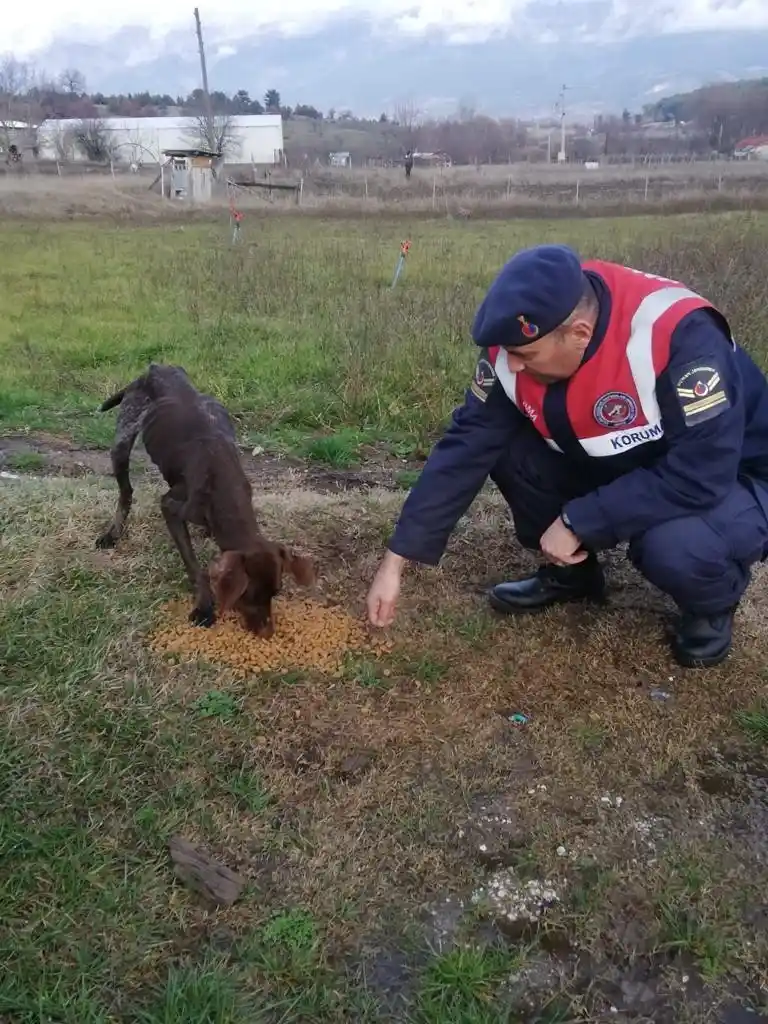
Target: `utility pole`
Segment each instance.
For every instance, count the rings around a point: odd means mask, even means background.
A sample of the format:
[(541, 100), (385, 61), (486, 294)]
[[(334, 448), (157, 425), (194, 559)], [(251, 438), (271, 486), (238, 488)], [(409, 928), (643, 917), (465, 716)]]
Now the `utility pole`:
[(558, 162), (565, 162), (566, 156), (566, 142), (565, 119), (566, 114), (565, 103), (565, 95), (567, 87), (564, 83), (561, 88), (559, 104), (561, 123), (561, 139), (560, 150), (558, 154)]
[(209, 89), (204, 47), (199, 10), (196, 6), (194, 13), (202, 76), (202, 83), (205, 107), (205, 114), (207, 126), (207, 131), (208, 147), (212, 152), (216, 150), (216, 141), (215, 137), (213, 113)]

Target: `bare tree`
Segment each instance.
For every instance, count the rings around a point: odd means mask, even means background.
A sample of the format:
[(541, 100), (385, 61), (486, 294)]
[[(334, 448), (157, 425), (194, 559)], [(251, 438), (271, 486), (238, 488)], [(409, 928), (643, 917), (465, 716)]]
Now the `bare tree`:
[(6, 53), (0, 59), (0, 97), (7, 99), (17, 99), (27, 94), (35, 83), (35, 71), (33, 66), (28, 62), (18, 60), (11, 53)]
[(232, 159), (240, 155), (241, 145), (234, 130), (233, 117), (228, 114), (220, 114), (214, 115), (212, 125), (210, 125), (207, 116), (203, 114), (194, 115), (193, 124), (184, 135), (191, 146), (202, 148), (215, 153), (227, 159)]
[(417, 134), (417, 130), (421, 123), (421, 112), (412, 100), (409, 100), (398, 103), (395, 107), (393, 113), (393, 121), (404, 130), (407, 147), (411, 150), (414, 146)]
[(59, 77), (59, 84), (63, 91), (72, 96), (81, 96), (85, 94), (87, 90), (85, 77), (80, 71), (74, 68), (68, 68), (63, 71)]
[(35, 150), (37, 145), (37, 123), (40, 119), (40, 110), (36, 98), (32, 95), (36, 80), (35, 67), (28, 62), (18, 60), (11, 54), (4, 54), (0, 59), (0, 146), (14, 162), (19, 161), (24, 150)]
[(74, 131), (75, 143), (85, 157), (94, 162), (105, 163), (114, 159), (115, 155), (114, 141), (111, 137), (103, 121), (96, 119), (81, 120), (75, 127)]
[(52, 151), (56, 160), (61, 163), (65, 163), (72, 159), (76, 148), (76, 132), (70, 127), (65, 127), (58, 121), (53, 120), (46, 125), (43, 136), (40, 141), (43, 146)]

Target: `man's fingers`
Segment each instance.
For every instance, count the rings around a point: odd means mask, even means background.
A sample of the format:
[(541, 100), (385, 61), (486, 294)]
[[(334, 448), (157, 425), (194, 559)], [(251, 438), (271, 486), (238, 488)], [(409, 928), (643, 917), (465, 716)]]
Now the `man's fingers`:
[(394, 618), (394, 602), (388, 601), (378, 597), (374, 597), (368, 601), (369, 622), (373, 625), (379, 627), (385, 627), (391, 624)]

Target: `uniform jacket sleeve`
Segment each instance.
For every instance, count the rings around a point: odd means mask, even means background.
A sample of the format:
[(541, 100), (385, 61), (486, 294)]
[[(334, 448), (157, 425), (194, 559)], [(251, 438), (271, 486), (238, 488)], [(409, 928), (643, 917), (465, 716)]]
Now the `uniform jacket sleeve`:
[[(564, 510), (583, 545), (597, 549), (611, 547), (670, 519), (691, 515), (720, 503), (737, 480), (744, 433), (745, 414), (742, 384), (731, 341), (716, 314), (700, 309), (683, 318), (672, 336), (670, 363), (657, 380), (656, 391), (668, 451), (653, 466), (634, 470), (580, 498), (566, 503)], [(719, 381), (712, 386), (712, 397), (719, 401), (703, 410), (687, 386), (699, 379), (714, 380), (710, 367), (719, 375)]]
[(450, 425), (432, 450), (416, 483), (406, 499), (388, 547), (393, 552), (409, 560), (431, 565), (438, 565), (455, 525), (478, 494), (500, 457), (527, 423), (526, 419), (509, 399), (495, 376), (488, 378), (489, 365), (485, 363), (485, 378), (481, 387), (475, 380), (467, 391), (464, 404), (454, 411)]

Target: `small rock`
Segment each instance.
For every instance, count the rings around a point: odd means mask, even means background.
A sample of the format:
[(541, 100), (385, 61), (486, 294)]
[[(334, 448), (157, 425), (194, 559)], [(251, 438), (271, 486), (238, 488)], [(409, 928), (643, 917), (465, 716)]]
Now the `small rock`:
[(245, 880), (232, 870), (180, 836), (172, 836), (169, 842), (169, 850), (176, 874), (187, 886), (197, 892), (210, 902), (219, 905), (229, 906), (238, 899), (245, 884)]
[(561, 845), (557, 847), (557, 855), (560, 857), (565, 857), (567, 853), (567, 851), (565, 847)]

